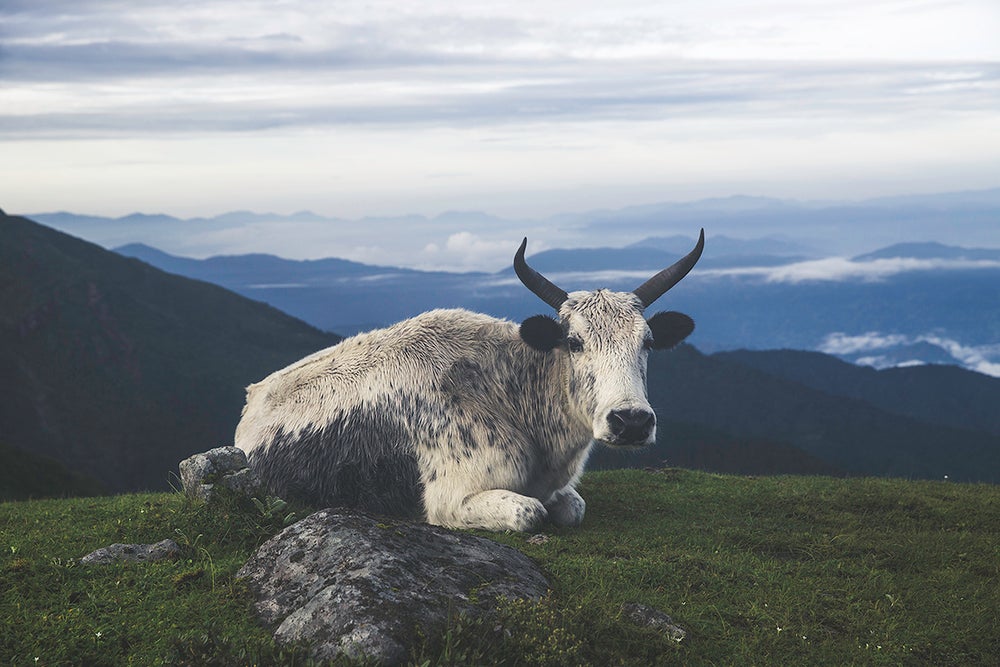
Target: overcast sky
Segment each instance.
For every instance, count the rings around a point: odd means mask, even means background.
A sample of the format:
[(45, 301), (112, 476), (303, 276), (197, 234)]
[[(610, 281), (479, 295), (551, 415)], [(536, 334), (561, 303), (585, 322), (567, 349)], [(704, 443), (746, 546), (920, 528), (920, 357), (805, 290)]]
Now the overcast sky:
[(144, 210), (181, 216), (212, 215), (237, 208), (286, 213), (307, 208), (328, 216), (352, 217), (476, 209), (511, 217), (738, 194), (824, 199), (997, 187), (1000, 183), (1000, 7), (998, 0), (575, 1), (376, 1), (1, 0), (0, 13), (0, 205), (9, 212), (73, 211), (109, 216)]

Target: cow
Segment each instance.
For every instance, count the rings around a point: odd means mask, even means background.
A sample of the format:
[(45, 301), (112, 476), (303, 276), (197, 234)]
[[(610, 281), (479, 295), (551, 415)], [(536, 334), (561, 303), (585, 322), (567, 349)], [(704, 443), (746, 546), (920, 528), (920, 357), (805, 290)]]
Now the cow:
[(379, 514), (400, 515), (447, 527), (529, 531), (546, 519), (558, 526), (579, 526), (585, 514), (585, 501), (575, 490), (594, 442), (614, 448), (638, 448), (655, 442), (656, 419), (646, 396), (647, 351), (675, 347), (695, 329), (691, 318), (678, 312), (660, 312), (647, 319), (643, 311), (685, 276), (696, 263), (704, 248), (704, 229), (693, 251), (631, 292), (605, 290), (565, 292), (525, 263), (526, 237), (513, 257), (516, 275), (526, 287), (557, 312), (558, 318), (540, 314), (518, 323), (460, 309), (432, 310), (383, 329), (360, 334), (308, 356), (248, 387), (246, 402), (235, 435), (235, 445), (244, 451), (269, 493), (317, 506), (349, 506)]

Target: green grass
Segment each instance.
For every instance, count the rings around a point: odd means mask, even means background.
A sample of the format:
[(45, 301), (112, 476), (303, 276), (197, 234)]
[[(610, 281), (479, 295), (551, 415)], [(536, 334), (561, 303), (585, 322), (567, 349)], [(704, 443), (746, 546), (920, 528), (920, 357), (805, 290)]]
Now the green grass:
[[(444, 636), (428, 636), (412, 657), (417, 664), (626, 665), (684, 664), (955, 665), (990, 664), (1000, 653), (1000, 487), (896, 480), (799, 477), (743, 478), (670, 469), (656, 472), (614, 471), (587, 474), (581, 490), (588, 503), (588, 517), (579, 529), (546, 529), (549, 541), (534, 546), (521, 534), (489, 535), (524, 551), (541, 565), (553, 584), (551, 594), (539, 604), (507, 603), (498, 618), (483, 623), (456, 618)], [(233, 575), (257, 544), (281, 524), (254, 508), (213, 510), (189, 503), (176, 493), (0, 504), (0, 628), (0, 664), (308, 664), (301, 651), (277, 648), (251, 618), (249, 598)], [(186, 546), (186, 557), (174, 563), (85, 567), (74, 564), (81, 555), (112, 542), (152, 542), (171, 536)], [(620, 605), (634, 600), (667, 611), (689, 634), (680, 644), (623, 620)]]

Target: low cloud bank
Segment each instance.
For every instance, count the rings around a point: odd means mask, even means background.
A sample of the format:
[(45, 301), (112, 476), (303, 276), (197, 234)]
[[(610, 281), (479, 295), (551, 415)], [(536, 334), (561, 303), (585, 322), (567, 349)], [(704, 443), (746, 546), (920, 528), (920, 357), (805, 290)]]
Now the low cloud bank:
[(835, 332), (828, 335), (818, 347), (819, 351), (829, 354), (854, 358), (855, 363), (880, 368), (894, 366), (916, 365), (922, 362), (918, 359), (909, 360), (902, 362), (892, 360), (888, 353), (895, 348), (920, 344), (930, 344), (942, 349), (968, 369), (988, 375), (1000, 378), (1000, 344), (972, 346), (934, 334), (926, 334), (914, 336), (898, 334), (886, 334), (872, 331), (857, 335)]
[(728, 276), (757, 278), (769, 283), (797, 283), (811, 281), (845, 281), (849, 280), (876, 281), (902, 273), (915, 271), (999, 269), (1000, 262), (988, 260), (891, 258), (860, 262), (840, 257), (832, 257), (816, 260), (804, 261), (776, 267), (748, 267), (706, 270), (701, 272), (705, 276)]
[[(743, 267), (720, 269), (703, 269), (696, 267), (691, 276), (705, 278), (741, 278), (774, 284), (780, 283), (795, 284), (810, 282), (844, 282), (848, 281), (877, 282), (905, 272), (952, 270), (1000, 270), (1000, 262), (989, 260), (952, 260), (897, 258), (858, 262), (846, 258), (834, 257), (798, 262), (775, 267)], [(632, 281), (642, 281), (649, 277), (650, 270), (603, 270), (599, 271), (567, 271), (546, 273), (548, 277), (560, 284), (593, 285), (615, 286)], [(499, 278), (490, 282), (496, 286), (516, 282), (511, 278)]]

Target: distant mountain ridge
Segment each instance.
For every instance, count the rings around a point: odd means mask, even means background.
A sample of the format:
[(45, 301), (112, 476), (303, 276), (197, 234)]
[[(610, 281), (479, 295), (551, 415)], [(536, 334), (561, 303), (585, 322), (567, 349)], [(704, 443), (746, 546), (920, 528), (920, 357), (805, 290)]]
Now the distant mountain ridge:
[(290, 260), (268, 254), (230, 255), (215, 256), (199, 260), (171, 255), (146, 245), (137, 243), (115, 248), (114, 252), (129, 257), (134, 257), (168, 272), (220, 284), (230, 283), (243, 285), (279, 282), (287, 284), (302, 281), (309, 283), (321, 282), (330, 278), (364, 277), (389, 273), (398, 274), (415, 274), (420, 272), (410, 269), (374, 266), (337, 258), (330, 258), (314, 260)]
[[(532, 248), (623, 247), (647, 240), (695, 234), (700, 226), (717, 239), (720, 250), (731, 240), (749, 240), (749, 236), (773, 241), (768, 247), (739, 251), (743, 255), (817, 257), (849, 257), (901, 242), (933, 242), (981, 247), (1000, 247), (1000, 187), (988, 190), (890, 197), (856, 201), (801, 201), (739, 195), (698, 201), (660, 202), (615, 208), (563, 213), (527, 219), (503, 217), (476, 210), (447, 210), (436, 215), (410, 214), (373, 215), (352, 219), (301, 211), (289, 214), (234, 211), (208, 217), (181, 218), (160, 214), (131, 214), (117, 218), (59, 212), (37, 213), (28, 217), (110, 248), (140, 242), (174, 254), (196, 256), (264, 252), (290, 257), (338, 256), (378, 264), (456, 270), (476, 268), (495, 272), (506, 263), (499, 250), (526, 235), (532, 240)], [(449, 256), (438, 252), (455, 235), (469, 235), (493, 248), (491, 255), (475, 249), (485, 260), (475, 265), (448, 263)], [(648, 243), (647, 247), (675, 250)], [(459, 252), (471, 246), (458, 244)]]
[[(826, 351), (856, 362), (882, 367), (913, 362), (962, 364), (985, 373), (1000, 361), (995, 344), (1000, 335), (1000, 264), (952, 262), (947, 268), (915, 258), (897, 271), (884, 274), (878, 263), (868, 279), (871, 262), (840, 260), (797, 263), (795, 257), (740, 255), (738, 244), (718, 251), (710, 234), (704, 256), (690, 276), (666, 297), (670, 307), (690, 313), (698, 323), (692, 342), (704, 350), (793, 348)], [(271, 256), (247, 255), (196, 260), (176, 257), (135, 244), (118, 249), (125, 254), (133, 254), (165, 270), (219, 284), (251, 298), (263, 300), (322, 329), (348, 334), (394, 322), (431, 308), (459, 306), (519, 320), (537, 312), (538, 305), (527, 298), (511, 267), (493, 274), (429, 272), (366, 265), (345, 260), (285, 260)], [(600, 287), (631, 289), (691, 248), (695, 240), (677, 237), (670, 240), (677, 252), (651, 247), (556, 249), (531, 254), (530, 263), (568, 290)], [(830, 339), (863, 338), (859, 347), (838, 349)], [(853, 271), (856, 277), (823, 279), (823, 271)], [(892, 341), (871, 348), (874, 340)], [(953, 251), (944, 245), (938, 254)], [(741, 247), (759, 251), (759, 245)]]
[(1000, 262), (1000, 249), (970, 248), (951, 246), (935, 242), (927, 242), (923, 243), (905, 243), (897, 244), (869, 253), (854, 257), (853, 261), (861, 262), (882, 259), (912, 258), (917, 259), (947, 259), (952, 260), (959, 259), (975, 261), (987, 261)]
[[(768, 256), (781, 257), (788, 261), (795, 261), (802, 258), (822, 256), (816, 249), (804, 244), (779, 238), (739, 239), (720, 234), (711, 236), (713, 255), (717, 257), (726, 256)], [(653, 248), (680, 255), (686, 253), (690, 248), (691, 239), (683, 234), (666, 237), (648, 237), (627, 246), (629, 248)]]

